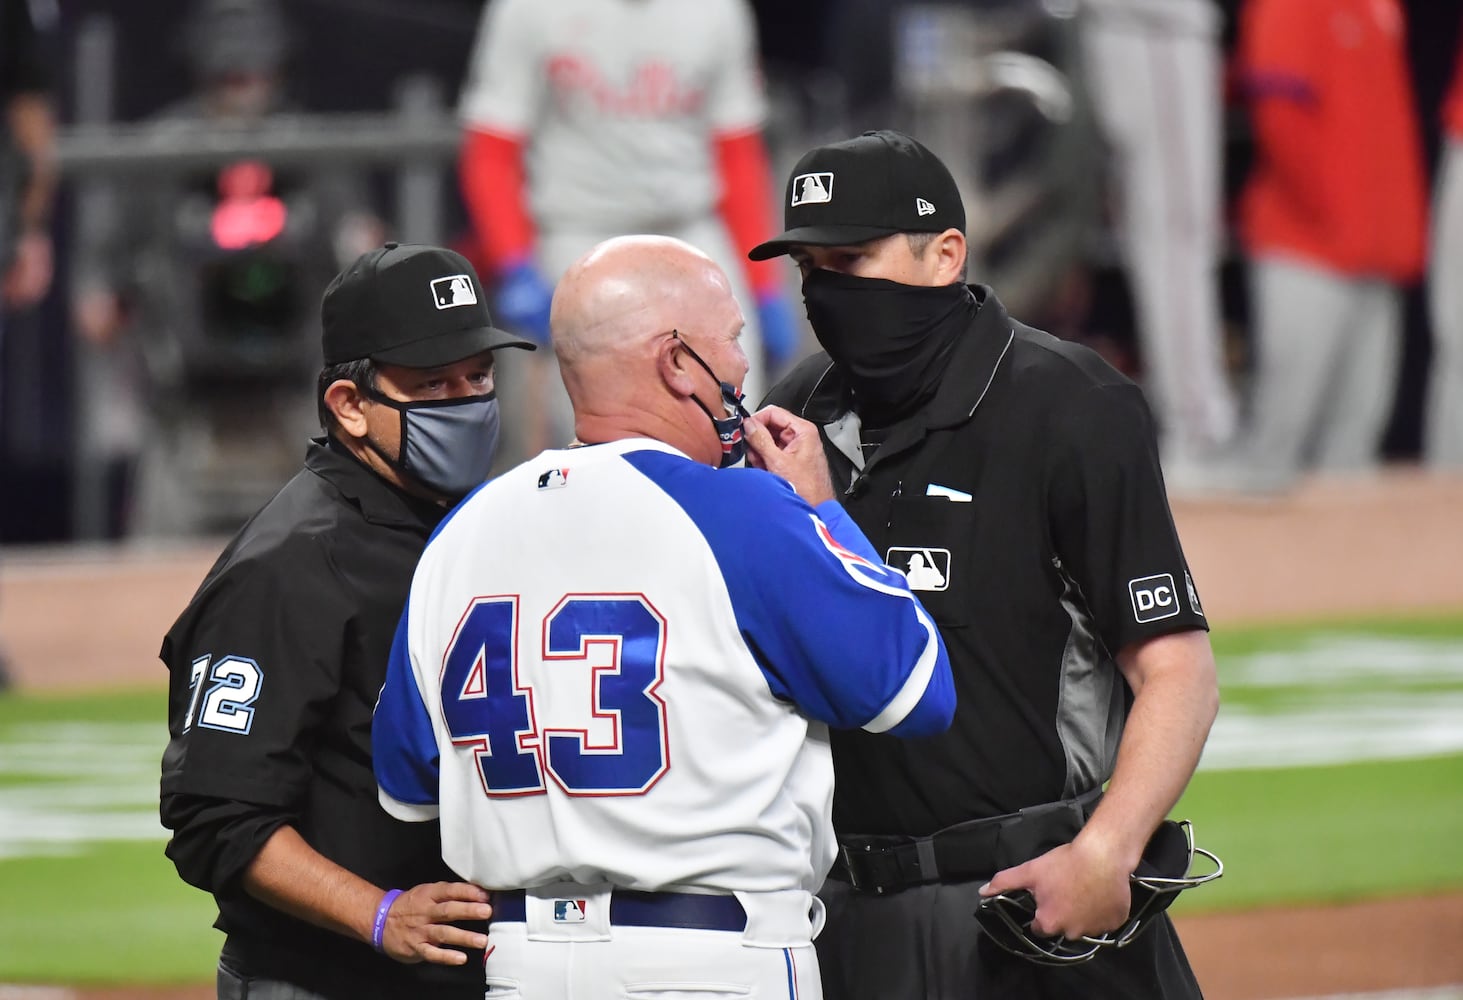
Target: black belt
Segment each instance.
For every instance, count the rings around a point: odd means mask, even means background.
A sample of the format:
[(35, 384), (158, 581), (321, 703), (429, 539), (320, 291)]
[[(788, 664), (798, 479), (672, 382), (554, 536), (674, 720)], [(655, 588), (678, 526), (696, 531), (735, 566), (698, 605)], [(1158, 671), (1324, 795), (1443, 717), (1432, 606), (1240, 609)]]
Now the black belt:
[(956, 824), (926, 837), (839, 835), (839, 851), (829, 877), (850, 883), (857, 891), (882, 895), (920, 884), (988, 879), (998, 871), (1023, 862), (1074, 839), (1103, 793), (1100, 787), (1073, 799), (1038, 805), (1013, 813)]
[[(610, 925), (729, 931), (743, 931), (746, 926), (746, 912), (736, 896), (664, 892), (650, 892), (614, 889), (610, 897)], [(492, 892), (493, 921), (522, 922), (526, 919), (524, 890)], [(555, 900), (567, 903), (578, 901), (567, 896)]]

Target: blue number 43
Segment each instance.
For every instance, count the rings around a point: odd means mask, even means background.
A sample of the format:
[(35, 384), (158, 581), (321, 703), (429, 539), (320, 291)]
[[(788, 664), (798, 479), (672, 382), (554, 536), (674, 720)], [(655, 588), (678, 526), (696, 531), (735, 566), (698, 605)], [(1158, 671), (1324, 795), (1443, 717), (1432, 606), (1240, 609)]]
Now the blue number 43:
[(516, 597), (480, 598), (469, 608), (447, 653), (440, 683), (444, 720), (456, 746), (474, 746), (486, 790), (492, 796), (535, 794), (546, 790), (546, 776), (570, 795), (633, 795), (645, 793), (668, 769), (665, 704), (655, 692), (662, 679), (666, 621), (641, 595), (567, 595), (544, 619), (541, 670), (584, 669), (595, 647), (608, 650), (610, 663), (589, 668), (593, 716), (605, 720), (614, 735), (607, 743), (593, 744), (584, 729), (557, 729), (537, 719), (532, 678), (517, 657), (519, 617)]

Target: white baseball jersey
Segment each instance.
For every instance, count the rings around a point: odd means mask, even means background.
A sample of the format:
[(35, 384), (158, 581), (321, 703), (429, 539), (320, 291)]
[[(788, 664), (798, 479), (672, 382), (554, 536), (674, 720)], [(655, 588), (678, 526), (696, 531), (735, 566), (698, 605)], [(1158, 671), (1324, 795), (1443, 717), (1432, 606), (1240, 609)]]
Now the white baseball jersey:
[(755, 20), (746, 0), (493, 0), (485, 8), (460, 105), (460, 114), (466, 126), (527, 139), (526, 162), (531, 212), (539, 227), (618, 232), (659, 231), (713, 214), (719, 193), (711, 139), (714, 134), (759, 128), (766, 112), (757, 65)]
[(444, 521), (419, 562), (373, 723), (373, 750), (382, 806), (401, 820), (441, 819), (444, 859), (461, 875), (488, 888), (535, 887), (555, 882), (749, 893), (818, 890), (834, 858), (828, 725), (913, 736), (943, 731), (954, 708), (953, 686), (943, 642), (900, 572), (885, 565), (835, 501), (813, 509), (777, 476), (753, 469), (715, 470), (655, 441), (632, 440), (545, 453), (478, 489)]

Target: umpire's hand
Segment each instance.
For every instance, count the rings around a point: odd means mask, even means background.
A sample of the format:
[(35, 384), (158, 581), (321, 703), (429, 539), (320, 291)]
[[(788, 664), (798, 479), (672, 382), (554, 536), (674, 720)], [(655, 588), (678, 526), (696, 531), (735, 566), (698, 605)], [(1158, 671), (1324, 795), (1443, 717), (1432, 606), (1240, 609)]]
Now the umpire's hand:
[(387, 914), (381, 950), (395, 960), (405, 963), (429, 962), (446, 965), (464, 965), (469, 957), (458, 948), (484, 950), (488, 943), (488, 935), (453, 925), (457, 921), (487, 921), (492, 912), (487, 891), (469, 883), (436, 882), (417, 886), (405, 891), (393, 901)]
[(1085, 840), (1080, 835), (1075, 841), (1055, 848), (1026, 863), (998, 872), (979, 892), (983, 896), (1022, 889), (1031, 890), (1038, 907), (1031, 927), (1037, 934), (1074, 940), (1084, 935), (1096, 935), (1112, 930), (1126, 920), (1130, 907), (1129, 866), (1124, 866), (1116, 854), (1089, 838)]

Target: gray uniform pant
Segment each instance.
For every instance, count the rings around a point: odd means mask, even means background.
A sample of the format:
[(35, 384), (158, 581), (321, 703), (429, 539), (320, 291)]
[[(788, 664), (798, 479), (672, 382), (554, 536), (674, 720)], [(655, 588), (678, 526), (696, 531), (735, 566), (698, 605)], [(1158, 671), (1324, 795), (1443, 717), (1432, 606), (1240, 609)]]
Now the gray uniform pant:
[(1237, 408), (1225, 366), (1218, 276), (1221, 241), (1221, 50), (1216, 16), (1209, 30), (1170, 25), (1160, 18), (1110, 16), (1095, 8), (1085, 13), (1082, 41), (1090, 94), (1103, 135), (1113, 149), (1118, 193), (1120, 247), (1132, 289), (1143, 369), (1142, 385), (1159, 422), (1163, 461), (1197, 461), (1229, 442), (1235, 430)]
[(1436, 468), (1463, 469), (1463, 140), (1453, 139), (1446, 147), (1440, 168), (1434, 212), (1428, 288), (1433, 340), (1424, 437), (1424, 454), (1428, 463)]
[(1251, 274), (1257, 358), (1252, 389), (1250, 424), (1241, 442), (1241, 452), (1255, 470), (1278, 477), (1294, 476), (1304, 470), (1356, 471), (1377, 465), (1382, 435), (1392, 407), (1400, 361), (1401, 303), (1398, 288), (1386, 279), (1348, 276), (1295, 258), (1268, 256), (1253, 261)]
[(327, 1000), (321, 995), (285, 982), (246, 977), (221, 963), (218, 967), (216, 980), (218, 1000)]

